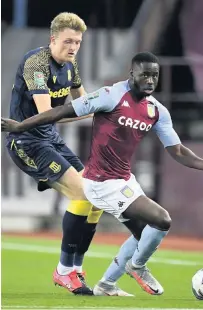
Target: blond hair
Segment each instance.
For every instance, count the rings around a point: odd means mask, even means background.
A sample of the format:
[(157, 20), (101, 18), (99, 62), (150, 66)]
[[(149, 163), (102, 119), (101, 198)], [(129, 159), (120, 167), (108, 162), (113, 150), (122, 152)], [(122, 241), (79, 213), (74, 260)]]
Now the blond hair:
[(66, 28), (68, 28), (72, 29), (76, 31), (79, 31), (83, 33), (86, 31), (87, 27), (84, 21), (77, 15), (73, 13), (64, 12), (59, 14), (52, 20), (50, 28), (51, 35), (58, 34), (58, 32), (62, 31)]

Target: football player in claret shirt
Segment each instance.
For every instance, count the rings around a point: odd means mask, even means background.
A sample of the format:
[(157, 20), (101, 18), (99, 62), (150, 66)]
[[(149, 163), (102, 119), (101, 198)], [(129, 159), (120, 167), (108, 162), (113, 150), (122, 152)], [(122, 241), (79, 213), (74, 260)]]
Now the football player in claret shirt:
[[(46, 124), (33, 129), (28, 132), (20, 133), (12, 133), (7, 136), (7, 146), (9, 154), (16, 165), (24, 172), (36, 180), (38, 184), (38, 190), (41, 191), (52, 188), (69, 198), (71, 201), (63, 218), (63, 236), (61, 250), (60, 261), (53, 275), (54, 282), (64, 287), (75, 294), (92, 294), (92, 290), (86, 286), (82, 265), (84, 254), (87, 250), (95, 232), (96, 225), (103, 211), (94, 210), (90, 202), (87, 201), (82, 190), (81, 177), (84, 167), (79, 158), (68, 148), (56, 129), (55, 124)], [(56, 16), (51, 23), (50, 32), (50, 44), (46, 46), (34, 49), (26, 53), (18, 67), (12, 93), (10, 108), (10, 117), (14, 120), (21, 122), (30, 117), (64, 104), (68, 95), (71, 94), (73, 98), (78, 98), (86, 93), (81, 81), (76, 60), (76, 56), (81, 44), (83, 34), (86, 30), (86, 26), (83, 20), (74, 14), (65, 12)], [(68, 119), (64, 119), (60, 122), (67, 122), (73, 120)]]
[(148, 52), (137, 54), (132, 60), (132, 66), (129, 79), (115, 84), (111, 87), (104, 87), (93, 93), (74, 100), (67, 105), (52, 110), (26, 120), (20, 123), (5, 119), (2, 120), (2, 130), (18, 132), (28, 130), (42, 124), (52, 123), (65, 117), (80, 117), (94, 112), (94, 119), (90, 155), (83, 174), (83, 188), (86, 197), (94, 206), (113, 215), (127, 226), (132, 233), (131, 237), (124, 243), (115, 259), (99, 282), (94, 288), (94, 295), (130, 296), (116, 286), (116, 280), (125, 272), (135, 279), (142, 288), (149, 294), (158, 295), (162, 294), (164, 290), (160, 283), (152, 275), (146, 265), (148, 261), (170, 229), (171, 219), (168, 212), (158, 204), (146, 196), (135, 177), (131, 172), (130, 160), (139, 143), (149, 131), (153, 131), (159, 138), (164, 147), (173, 158), (182, 165), (203, 171), (203, 160), (183, 145), (173, 127), (169, 111), (151, 95), (157, 86), (159, 75), (159, 62), (156, 56)]

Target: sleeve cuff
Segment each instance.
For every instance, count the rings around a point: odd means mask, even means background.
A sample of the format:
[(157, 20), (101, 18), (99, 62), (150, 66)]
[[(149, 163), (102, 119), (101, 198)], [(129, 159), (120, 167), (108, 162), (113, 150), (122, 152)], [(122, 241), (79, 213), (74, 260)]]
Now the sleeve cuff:
[(79, 85), (74, 85), (70, 88), (73, 89), (77, 89), (81, 87), (83, 85), (81, 84), (77, 84)]
[(37, 94), (49, 94), (49, 90), (41, 90), (37, 89), (39, 90), (32, 90), (28, 92), (32, 95)]

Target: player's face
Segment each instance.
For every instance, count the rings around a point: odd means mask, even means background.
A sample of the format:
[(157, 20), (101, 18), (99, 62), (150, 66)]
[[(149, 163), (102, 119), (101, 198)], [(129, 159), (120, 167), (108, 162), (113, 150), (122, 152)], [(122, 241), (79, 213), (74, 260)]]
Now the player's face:
[(56, 60), (61, 63), (69, 61), (74, 61), (75, 57), (76, 56), (81, 44), (82, 40), (82, 32), (73, 30), (73, 29), (66, 28), (55, 36), (51, 36), (51, 46), (53, 55)]
[(135, 87), (139, 92), (145, 96), (147, 96), (151, 95), (156, 88), (158, 83), (159, 75), (159, 65), (156, 63), (150, 63), (144, 62), (140, 64), (134, 64), (131, 74), (132, 75), (133, 83)]

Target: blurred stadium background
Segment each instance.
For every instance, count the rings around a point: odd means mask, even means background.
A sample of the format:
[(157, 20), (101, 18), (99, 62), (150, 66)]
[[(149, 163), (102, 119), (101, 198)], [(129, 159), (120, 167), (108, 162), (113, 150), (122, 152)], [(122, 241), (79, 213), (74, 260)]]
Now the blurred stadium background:
[[(96, 0), (80, 0), (68, 1), (58, 0), (54, 6), (51, 0), (2, 0), (2, 18), (1, 23), (2, 45), (2, 115), (6, 118), (9, 114), (9, 107), (10, 95), (17, 67), (24, 53), (29, 50), (49, 43), (49, 25), (54, 16), (63, 11), (74, 12), (84, 19), (88, 26), (78, 57), (80, 72), (85, 88), (90, 92), (104, 85), (108, 85), (128, 77), (131, 57), (137, 52), (146, 50), (156, 53), (159, 57), (162, 65), (160, 81), (155, 97), (163, 103), (171, 112), (175, 128), (186, 146), (188, 146), (203, 158), (203, 42), (202, 38), (203, 28), (203, 1), (197, 0)], [(169, 158), (155, 136), (148, 135), (141, 144), (138, 152), (134, 158), (132, 164), (133, 171), (144, 190), (146, 194), (157, 201), (169, 211), (173, 220), (171, 235), (203, 238), (203, 173), (182, 167)], [(2, 133), (2, 231), (28, 232), (45, 231), (61, 231), (61, 221), (62, 215), (67, 205), (67, 201), (52, 190), (41, 193), (37, 192), (35, 182), (19, 170), (11, 161), (7, 154), (4, 141), (5, 137)], [(69, 147), (85, 162), (88, 156), (91, 134), (91, 120), (86, 120), (60, 126), (59, 129)], [(101, 232), (115, 232), (124, 231), (122, 226), (115, 221), (111, 216), (104, 214), (97, 229)]]

